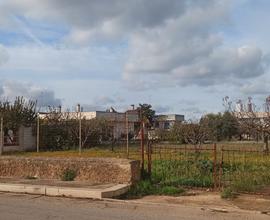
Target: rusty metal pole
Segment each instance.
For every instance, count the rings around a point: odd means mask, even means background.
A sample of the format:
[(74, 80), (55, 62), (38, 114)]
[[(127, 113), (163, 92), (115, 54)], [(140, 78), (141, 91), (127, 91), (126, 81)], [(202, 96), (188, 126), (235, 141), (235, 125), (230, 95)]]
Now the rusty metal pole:
[(36, 147), (38, 148), (36, 149), (38, 153), (39, 151), (39, 149), (40, 145), (39, 147), (40, 143), (40, 121), (39, 114), (37, 114), (37, 138), (36, 136), (37, 140), (37, 143), (36, 141), (37, 145)]
[(215, 142), (213, 149), (213, 155), (214, 153), (213, 158), (214, 156), (213, 161), (213, 178), (214, 184), (214, 188), (215, 190), (217, 186), (216, 175), (216, 169), (217, 155), (216, 147), (216, 143)]
[(152, 163), (152, 154), (151, 156), (152, 152), (152, 144), (151, 140), (148, 140), (148, 147), (147, 151), (148, 155), (147, 153), (148, 159), (148, 173), (149, 177), (151, 177)]
[(79, 135), (78, 133), (79, 137), (79, 155), (81, 155), (82, 149), (82, 128), (81, 113), (81, 107), (79, 103), (77, 106), (77, 111), (79, 118), (79, 133), (78, 131)]
[(126, 143), (126, 148), (127, 158), (129, 158), (129, 127), (128, 116), (128, 112), (126, 112), (126, 140), (127, 138)]
[(1, 117), (0, 122), (0, 155), (4, 154), (3, 153), (4, 138), (3, 131), (3, 117)]
[(141, 167), (143, 173), (144, 170), (144, 124), (142, 116), (142, 112), (140, 109), (141, 124)]
[(223, 169), (222, 171), (223, 167), (223, 147), (222, 145), (221, 152), (221, 157), (219, 169), (219, 188), (220, 190), (222, 185), (222, 181)]

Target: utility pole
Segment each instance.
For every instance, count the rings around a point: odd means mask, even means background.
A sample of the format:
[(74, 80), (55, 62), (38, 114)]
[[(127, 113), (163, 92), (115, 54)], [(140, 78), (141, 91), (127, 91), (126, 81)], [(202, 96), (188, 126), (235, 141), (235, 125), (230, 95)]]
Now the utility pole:
[(127, 158), (129, 158), (129, 128), (128, 115), (128, 111), (126, 111), (126, 139), (127, 137), (126, 146), (127, 154)]
[(4, 154), (3, 153), (4, 138), (3, 131), (3, 117), (1, 117), (0, 122), (0, 155)]
[(36, 145), (37, 149), (36, 148), (37, 152), (39, 152), (40, 138), (39, 140), (40, 136), (40, 122), (39, 113), (37, 113), (37, 138), (36, 136), (37, 140), (37, 147)]
[(77, 111), (79, 118), (79, 153), (81, 156), (82, 146), (82, 139), (81, 141), (82, 137), (82, 134), (81, 129), (82, 131), (81, 116), (81, 107), (79, 103), (77, 106)]

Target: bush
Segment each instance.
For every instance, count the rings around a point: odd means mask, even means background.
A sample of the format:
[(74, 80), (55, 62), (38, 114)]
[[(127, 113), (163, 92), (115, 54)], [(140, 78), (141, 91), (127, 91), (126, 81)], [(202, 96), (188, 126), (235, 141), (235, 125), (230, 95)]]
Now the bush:
[(173, 186), (165, 185), (161, 185), (152, 181), (148, 179), (149, 180), (143, 180), (132, 186), (130, 190), (126, 196), (130, 198), (135, 198), (144, 196), (149, 195), (178, 195), (183, 193), (186, 191), (182, 188)]
[(66, 171), (65, 169), (61, 177), (62, 182), (63, 181), (72, 181), (76, 178), (77, 174), (78, 173), (74, 170), (70, 169), (66, 169)]
[(229, 199), (236, 198), (236, 193), (229, 187), (226, 188), (225, 187), (221, 193), (221, 198), (225, 199)]

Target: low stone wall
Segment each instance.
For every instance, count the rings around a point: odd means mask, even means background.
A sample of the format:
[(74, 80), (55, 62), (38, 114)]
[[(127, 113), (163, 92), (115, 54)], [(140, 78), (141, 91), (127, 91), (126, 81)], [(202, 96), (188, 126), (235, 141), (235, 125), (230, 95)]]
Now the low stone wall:
[(40, 179), (60, 179), (66, 169), (71, 169), (76, 171), (77, 175), (75, 180), (82, 181), (88, 181), (92, 183), (134, 183), (140, 179), (140, 162), (125, 159), (103, 158), (55, 158), (33, 157), (25, 157), (5, 156), (0, 157), (0, 177), (24, 178), (29, 177), (36, 177)]

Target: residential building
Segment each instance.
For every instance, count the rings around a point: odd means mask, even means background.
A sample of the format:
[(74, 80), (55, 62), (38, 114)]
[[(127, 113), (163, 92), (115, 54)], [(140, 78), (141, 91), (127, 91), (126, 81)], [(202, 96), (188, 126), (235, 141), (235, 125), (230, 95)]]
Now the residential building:
[(168, 114), (166, 115), (159, 115), (155, 116), (155, 121), (154, 125), (155, 129), (164, 129), (166, 130), (171, 129), (176, 122), (182, 122), (186, 119), (184, 119), (184, 115), (176, 114)]
[[(96, 119), (103, 119), (107, 121), (109, 126), (112, 128), (113, 138), (118, 139), (124, 136), (127, 132), (127, 129), (130, 134), (136, 135), (137, 129), (137, 127), (138, 129), (140, 124), (138, 111), (134, 110), (129, 110), (125, 112), (118, 112), (113, 108), (111, 106), (111, 108), (105, 111), (99, 111), (83, 112), (77, 113), (79, 112), (68, 112), (70, 118), (75, 119), (79, 119), (79, 114), (81, 115), (81, 119), (87, 120)], [(41, 113), (39, 118), (44, 118), (50, 113)], [(63, 114), (66, 112), (62, 112)]]

